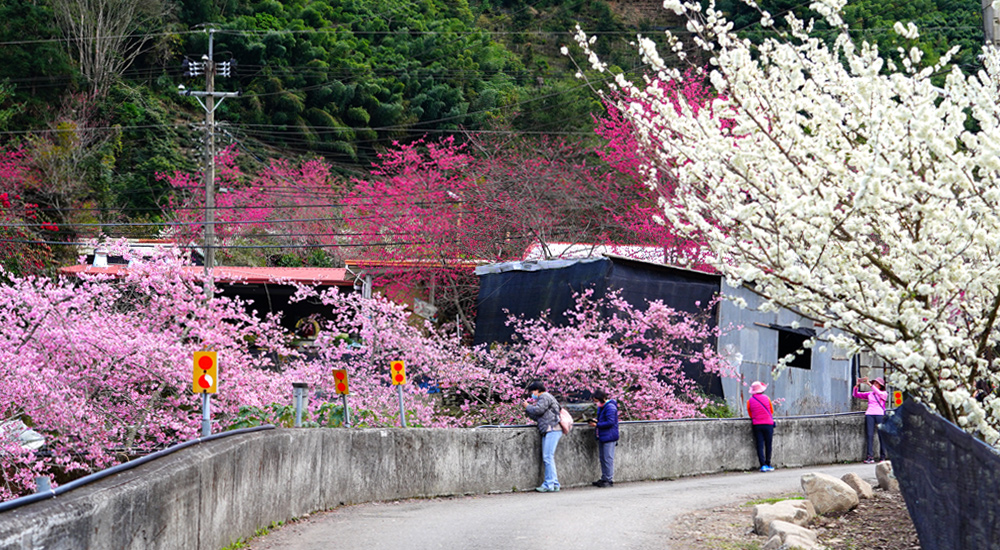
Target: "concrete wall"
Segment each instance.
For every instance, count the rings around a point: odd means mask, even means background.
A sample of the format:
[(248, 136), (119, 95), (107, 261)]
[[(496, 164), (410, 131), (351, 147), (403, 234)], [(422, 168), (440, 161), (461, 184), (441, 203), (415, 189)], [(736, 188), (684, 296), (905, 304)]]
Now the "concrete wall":
[[(530, 490), (541, 482), (540, 438), (534, 427), (468, 429), (281, 429), (245, 434), (203, 443), (63, 495), (0, 514), (0, 549), (164, 549), (215, 550), (252, 535), (257, 528), (316, 511), (353, 503), (404, 498)], [(757, 467), (748, 419), (707, 419), (703, 420), (623, 423), (616, 458), (616, 482), (669, 478)], [(862, 460), (864, 451), (863, 414), (850, 414), (819, 417), (779, 418), (774, 439), (774, 463), (778, 468)], [(593, 430), (579, 425), (561, 441), (555, 456), (563, 488), (588, 484), (600, 476)]]

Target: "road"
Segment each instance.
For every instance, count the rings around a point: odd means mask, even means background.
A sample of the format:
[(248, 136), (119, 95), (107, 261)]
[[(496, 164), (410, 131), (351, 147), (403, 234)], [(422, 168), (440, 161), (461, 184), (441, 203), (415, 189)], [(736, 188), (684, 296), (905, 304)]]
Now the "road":
[(824, 472), (839, 478), (850, 471), (874, 482), (874, 465), (852, 464), (778, 470), (768, 473), (731, 473), (653, 482), (620, 483), (611, 488), (579, 487), (546, 494), (531, 492), (446, 498), (418, 499), (348, 506), (316, 514), (251, 541), (249, 550), (361, 549), (368, 550), (455, 550), (524, 548), (534, 550), (601, 550), (618, 549), (641, 550), (668, 550), (669, 527), (677, 516), (693, 511), (801, 490), (799, 477), (806, 472)]

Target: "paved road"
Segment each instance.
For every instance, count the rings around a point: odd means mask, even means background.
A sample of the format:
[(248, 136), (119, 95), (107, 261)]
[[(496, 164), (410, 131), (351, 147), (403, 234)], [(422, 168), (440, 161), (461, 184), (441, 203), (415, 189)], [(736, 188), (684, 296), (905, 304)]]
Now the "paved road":
[(362, 549), (366, 550), (497, 549), (520, 548), (535, 550), (574, 550), (645, 549), (668, 550), (669, 527), (677, 516), (688, 512), (800, 490), (799, 479), (803, 473), (818, 471), (839, 477), (851, 471), (874, 483), (875, 471), (873, 465), (853, 464), (776, 470), (770, 473), (732, 473), (656, 482), (621, 483), (612, 488), (579, 487), (546, 494), (531, 492), (451, 498), (420, 499), (349, 506), (318, 514), (252, 541), (249, 550)]

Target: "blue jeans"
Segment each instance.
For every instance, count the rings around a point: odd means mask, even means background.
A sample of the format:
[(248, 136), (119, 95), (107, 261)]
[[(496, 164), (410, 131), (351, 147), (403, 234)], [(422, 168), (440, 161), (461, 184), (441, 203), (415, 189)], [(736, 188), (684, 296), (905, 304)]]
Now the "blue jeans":
[(542, 458), (544, 466), (544, 481), (542, 486), (548, 489), (554, 489), (560, 486), (557, 475), (556, 467), (554, 459), (554, 454), (559, 441), (563, 434), (561, 430), (557, 428), (548, 432), (543, 436), (542, 443)]
[(601, 470), (602, 475), (601, 479), (605, 481), (613, 482), (614, 472), (614, 457), (617, 441), (607, 442), (602, 442), (598, 441)]

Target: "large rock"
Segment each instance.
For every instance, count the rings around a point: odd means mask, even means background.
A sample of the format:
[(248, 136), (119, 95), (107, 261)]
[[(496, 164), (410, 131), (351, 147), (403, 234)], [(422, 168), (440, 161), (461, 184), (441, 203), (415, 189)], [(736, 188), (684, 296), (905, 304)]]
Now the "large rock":
[(755, 505), (753, 511), (753, 518), (754, 532), (760, 535), (768, 534), (771, 522), (778, 520), (805, 527), (816, 514), (813, 504), (808, 500), (785, 500), (769, 504), (763, 504)]
[(873, 490), (871, 485), (855, 473), (847, 473), (840, 479), (846, 483), (854, 489), (860, 499), (869, 499), (873, 498)]
[(803, 475), (800, 482), (803, 491), (814, 506), (817, 514), (826, 514), (832, 512), (843, 512), (855, 508), (859, 503), (858, 493), (846, 483), (830, 475), (821, 473), (810, 473)]
[(894, 492), (899, 492), (899, 484), (893, 472), (892, 465), (890, 461), (884, 461), (876, 464), (876, 475), (879, 487), (884, 490)]
[(777, 520), (771, 523), (769, 534), (770, 538), (763, 548), (766, 550), (775, 550), (787, 548), (794, 548), (804, 550), (813, 550), (819, 548), (817, 541), (817, 536), (815, 532), (809, 529), (787, 522)]

